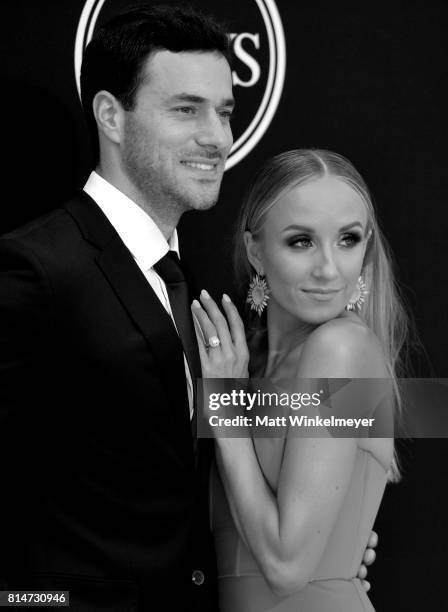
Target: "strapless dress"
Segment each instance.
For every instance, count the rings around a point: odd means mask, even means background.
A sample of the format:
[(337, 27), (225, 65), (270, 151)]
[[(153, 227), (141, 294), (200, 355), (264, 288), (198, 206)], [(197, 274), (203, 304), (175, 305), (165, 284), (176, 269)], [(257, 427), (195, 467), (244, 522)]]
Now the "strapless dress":
[[(254, 558), (240, 537), (235, 527), (216, 466), (212, 469), (210, 492), (210, 518), (217, 556), (220, 603), (220, 612), (374, 612), (374, 608), (356, 576), (384, 491), (387, 480), (387, 474), (384, 468), (370, 452), (358, 447), (351, 482), (324, 552), (312, 577), (306, 586), (290, 596), (282, 597), (275, 595), (263, 577)], [(275, 440), (265, 441), (264, 450), (256, 449), (262, 469), (264, 461), (269, 461), (269, 444), (275, 444)]]

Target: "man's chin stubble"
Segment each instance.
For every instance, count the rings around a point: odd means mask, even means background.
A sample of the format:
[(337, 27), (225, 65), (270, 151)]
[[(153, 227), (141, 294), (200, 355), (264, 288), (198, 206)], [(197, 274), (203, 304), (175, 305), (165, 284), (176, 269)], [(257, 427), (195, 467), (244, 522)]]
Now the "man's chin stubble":
[(200, 196), (196, 196), (192, 194), (190, 197), (186, 197), (185, 198), (186, 194), (182, 194), (181, 200), (183, 201), (185, 211), (198, 210), (196, 211), (208, 210), (212, 208), (217, 204), (219, 197), (219, 190), (215, 191), (217, 192), (206, 195)]

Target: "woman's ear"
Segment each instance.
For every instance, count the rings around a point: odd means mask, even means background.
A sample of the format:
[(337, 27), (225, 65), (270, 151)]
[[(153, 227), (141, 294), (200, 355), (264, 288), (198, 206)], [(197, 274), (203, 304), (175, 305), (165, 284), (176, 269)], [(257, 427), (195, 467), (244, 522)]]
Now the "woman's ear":
[(260, 246), (259, 242), (255, 239), (250, 231), (244, 231), (244, 241), (246, 249), (247, 258), (252, 266), (259, 275), (264, 275), (264, 271), (262, 261)]

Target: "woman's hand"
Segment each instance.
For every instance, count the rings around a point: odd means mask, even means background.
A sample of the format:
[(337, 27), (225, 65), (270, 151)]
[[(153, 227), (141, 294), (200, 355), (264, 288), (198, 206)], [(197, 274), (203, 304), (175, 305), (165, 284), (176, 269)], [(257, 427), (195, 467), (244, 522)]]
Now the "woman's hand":
[(194, 300), (192, 304), (192, 311), (197, 337), (202, 368), (202, 374), (204, 378), (248, 378), (248, 364), (249, 356), (243, 324), (236, 307), (225, 293), (222, 299), (222, 305), (226, 316), (223, 315), (215, 302), (204, 289), (200, 295), (200, 301)]
[(376, 532), (372, 531), (364, 553), (362, 563), (358, 571), (357, 577), (361, 580), (361, 583), (365, 591), (368, 592), (371, 586), (369, 582), (365, 579), (368, 571), (366, 566), (372, 565), (375, 560), (376, 556), (375, 549), (378, 543), (378, 536)]

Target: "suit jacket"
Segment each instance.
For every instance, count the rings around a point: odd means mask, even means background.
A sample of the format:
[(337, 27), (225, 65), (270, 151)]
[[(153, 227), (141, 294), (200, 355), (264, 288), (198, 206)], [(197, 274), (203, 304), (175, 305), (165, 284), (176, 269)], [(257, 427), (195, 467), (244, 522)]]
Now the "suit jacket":
[(0, 239), (0, 419), (2, 435), (2, 470), (6, 494), (2, 501), (3, 532), (0, 541), (4, 580), (8, 588), (70, 590), (71, 609), (80, 612), (103, 610), (110, 612), (196, 610), (216, 610), (216, 573), (214, 552), (208, 525), (206, 485), (207, 459), (204, 452), (195, 468), (182, 347), (171, 320), (122, 241), (98, 206), (83, 192), (63, 207)]

